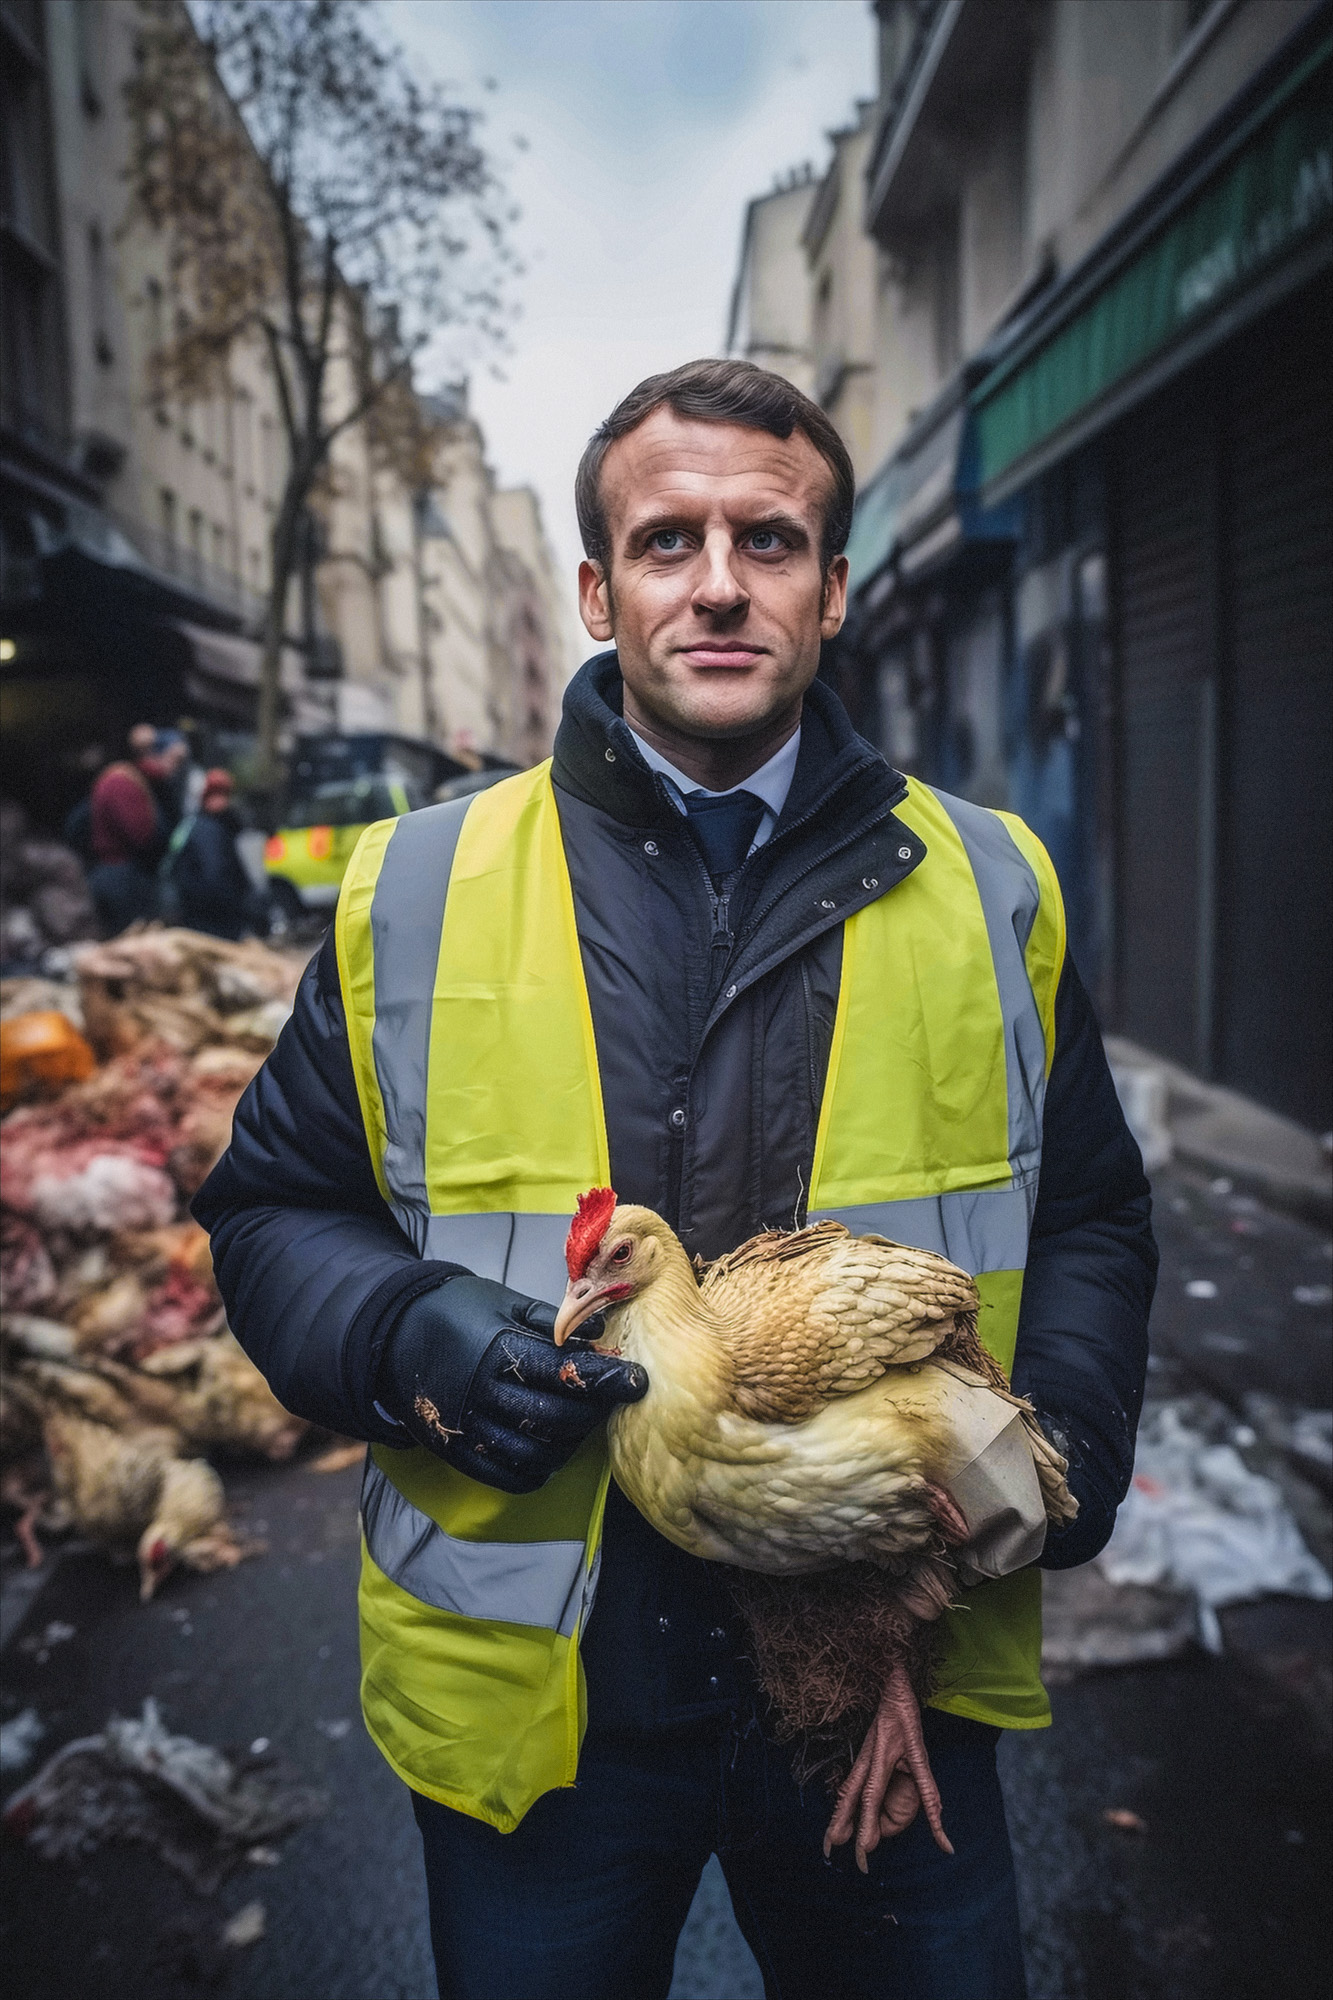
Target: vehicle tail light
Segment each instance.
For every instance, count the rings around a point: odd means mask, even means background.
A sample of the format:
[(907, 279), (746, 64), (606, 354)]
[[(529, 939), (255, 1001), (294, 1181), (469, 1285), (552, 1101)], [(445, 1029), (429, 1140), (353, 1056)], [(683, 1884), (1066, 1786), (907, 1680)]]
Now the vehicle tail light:
[(323, 860), (330, 857), (333, 845), (333, 827), (325, 825), (311, 828), (308, 837), (308, 853), (313, 860)]
[(264, 857), (266, 862), (278, 862), (285, 858), (287, 845), (285, 838), (281, 834), (276, 834), (267, 839), (264, 850)]

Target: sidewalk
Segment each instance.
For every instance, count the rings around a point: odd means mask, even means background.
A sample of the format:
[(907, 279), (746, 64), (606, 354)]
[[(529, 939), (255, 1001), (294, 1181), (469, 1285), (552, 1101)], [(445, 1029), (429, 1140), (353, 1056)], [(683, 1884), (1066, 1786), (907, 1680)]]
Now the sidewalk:
[(1203, 1081), (1189, 1071), (1121, 1037), (1106, 1036), (1105, 1045), (1126, 1116), (1140, 1144), (1150, 1175), (1174, 1158), (1230, 1179), (1237, 1185), (1276, 1206), (1325, 1226), (1333, 1221), (1333, 1161), (1328, 1140), (1231, 1089)]

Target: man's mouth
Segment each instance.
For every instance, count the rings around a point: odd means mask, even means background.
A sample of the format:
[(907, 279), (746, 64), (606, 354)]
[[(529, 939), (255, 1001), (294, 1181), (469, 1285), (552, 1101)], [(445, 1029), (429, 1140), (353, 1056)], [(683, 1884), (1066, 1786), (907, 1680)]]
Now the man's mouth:
[(679, 649), (683, 656), (696, 667), (729, 670), (742, 670), (753, 665), (768, 649), (735, 641), (699, 642)]

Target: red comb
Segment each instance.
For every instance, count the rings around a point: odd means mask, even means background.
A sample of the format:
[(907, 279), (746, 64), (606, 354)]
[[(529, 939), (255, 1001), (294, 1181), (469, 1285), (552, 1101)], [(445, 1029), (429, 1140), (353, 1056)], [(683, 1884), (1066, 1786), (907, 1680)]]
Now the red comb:
[(566, 1261), (571, 1280), (583, 1277), (592, 1258), (604, 1238), (618, 1199), (611, 1188), (594, 1188), (578, 1198), (577, 1212), (572, 1222), (566, 1241)]

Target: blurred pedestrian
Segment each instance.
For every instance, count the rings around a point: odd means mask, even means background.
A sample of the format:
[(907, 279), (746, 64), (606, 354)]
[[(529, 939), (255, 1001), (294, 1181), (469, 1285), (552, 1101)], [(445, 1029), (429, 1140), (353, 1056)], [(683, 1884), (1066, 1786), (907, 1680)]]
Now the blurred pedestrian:
[(243, 826), (235, 809), (233, 776), (226, 770), (217, 767), (206, 772), (198, 811), (182, 821), (171, 839), (166, 868), (182, 925), (192, 929), (236, 941), (252, 923), (254, 892), (236, 843)]
[[(93, 864), (89, 874), (89, 885), (103, 930), (112, 937), (134, 922), (154, 918), (158, 905), (157, 869), (171, 831), (157, 789), (170, 783), (173, 769), (172, 758), (162, 764), (158, 747), (159, 732), (152, 724), (138, 724), (128, 734), (129, 757), (109, 764), (96, 779), (89, 799), (88, 840)], [(173, 753), (176, 768), (184, 759)], [(180, 746), (189, 755), (182, 736)]]
[(183, 733), (177, 729), (168, 727), (152, 729), (152, 739), (139, 759), (139, 767), (147, 779), (159, 812), (163, 848), (185, 815), (191, 763), (189, 743)]

